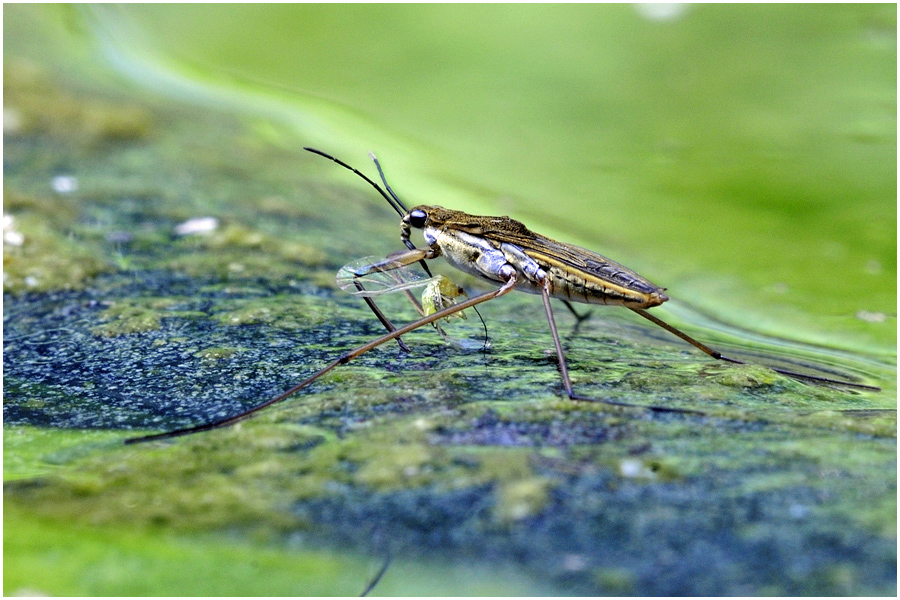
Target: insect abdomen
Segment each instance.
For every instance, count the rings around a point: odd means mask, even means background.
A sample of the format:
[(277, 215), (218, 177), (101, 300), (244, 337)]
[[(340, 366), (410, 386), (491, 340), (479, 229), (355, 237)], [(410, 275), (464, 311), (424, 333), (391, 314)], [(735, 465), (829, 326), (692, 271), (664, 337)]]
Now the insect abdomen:
[(529, 253), (531, 257), (539, 262), (552, 280), (552, 295), (557, 298), (582, 303), (608, 305), (618, 305), (636, 308), (648, 308), (660, 305), (669, 299), (664, 293), (664, 288), (658, 287), (623, 267), (616, 269), (619, 265), (612, 263), (606, 265), (610, 271), (602, 277), (569, 266), (544, 256), (539, 257)]

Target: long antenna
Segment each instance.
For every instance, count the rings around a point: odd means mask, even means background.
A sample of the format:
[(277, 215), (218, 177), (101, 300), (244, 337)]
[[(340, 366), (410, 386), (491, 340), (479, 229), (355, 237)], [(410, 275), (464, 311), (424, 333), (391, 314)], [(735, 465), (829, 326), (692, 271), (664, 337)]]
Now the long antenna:
[[(375, 163), (382, 180), (390, 195), (386, 192), (375, 182), (358, 170), (337, 158), (317, 149), (309, 147), (304, 147), (305, 150), (331, 160), (354, 173), (362, 178), (378, 191), (388, 202), (401, 217), (405, 217), (408, 212), (407, 208), (399, 198), (393, 191), (387, 182), (379, 162), (373, 153), (370, 152), (370, 156)], [(429, 277), (434, 277), (426, 263), (423, 260), (418, 262), (422, 267)], [(406, 239), (404, 243), (411, 250), (417, 249), (410, 240)]]
[[(405, 216), (407, 210), (392, 191), (390, 196), (375, 182), (369, 178), (364, 174), (355, 168), (340, 160), (320, 150), (309, 147), (304, 147), (303, 149), (331, 160), (361, 177), (379, 192), (388, 202), (401, 217)], [(379, 173), (381, 173), (381, 169), (379, 165)], [(384, 180), (383, 172), (382, 179)], [(378, 164), (376, 159), (376, 165)]]

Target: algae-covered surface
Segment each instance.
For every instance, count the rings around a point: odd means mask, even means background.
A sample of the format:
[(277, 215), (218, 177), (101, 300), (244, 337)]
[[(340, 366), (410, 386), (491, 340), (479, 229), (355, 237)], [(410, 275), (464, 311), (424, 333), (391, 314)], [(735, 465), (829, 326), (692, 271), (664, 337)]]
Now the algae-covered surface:
[[(896, 595), (896, 384), (893, 321), (884, 301), (897, 241), (876, 227), (867, 249), (828, 250), (869, 271), (870, 298), (847, 292), (818, 313), (780, 287), (751, 297), (781, 315), (802, 314), (798, 335), (764, 336), (773, 324), (706, 314), (676, 300), (666, 316), (712, 345), (753, 364), (722, 365), (618, 309), (597, 309), (580, 324), (560, 305), (557, 320), (576, 392), (593, 398), (696, 411), (675, 413), (565, 400), (539, 298), (514, 293), (444, 325), (449, 343), (428, 327), (405, 337), (409, 354), (392, 342), (330, 372), (295, 397), (237, 426), (164, 442), (123, 446), (125, 438), (226, 418), (286, 389), (383, 330), (362, 302), (337, 290), (333, 274), (352, 259), (399, 250), (397, 217), (377, 195), (337, 166), (299, 150), (307, 141), (284, 132), (276, 117), (176, 94), (115, 71), (95, 29), (108, 15), (53, 8), (6, 7), (4, 27), (4, 588), (5, 594), (103, 595), (356, 595), (387, 565), (373, 595)], [(883, 387), (881, 392), (802, 384), (768, 369), (765, 364)], [(320, 142), (341, 129), (332, 112), (307, 108), (300, 121), (320, 123), (309, 135)], [(889, 17), (862, 14), (865, 50), (876, 55)], [(378, 299), (393, 320), (405, 323), (416, 316), (400, 294)], [(387, 175), (402, 196), (427, 201), (409, 181), (401, 164)], [(714, 290), (734, 274), (723, 267), (693, 291)], [(861, 125), (876, 148), (885, 141), (874, 116)], [(417, 138), (441, 147), (440, 128), (430, 123)], [(464, 181), (460, 189), (492, 188), (477, 174)], [(814, 231), (798, 236), (797, 247), (823, 243)], [(385, 109), (379, 137), (390, 138), (391, 113)], [(472, 293), (485, 289), (444, 269)], [(410, 133), (397, 128), (392, 143), (403, 147)], [(805, 270), (810, 253), (783, 268)], [(846, 345), (800, 343), (845, 337)], [(851, 311), (837, 322), (827, 316), (837, 307)], [(305, 15), (322, 28), (325, 10)], [(694, 308), (715, 304), (709, 296), (695, 298)]]

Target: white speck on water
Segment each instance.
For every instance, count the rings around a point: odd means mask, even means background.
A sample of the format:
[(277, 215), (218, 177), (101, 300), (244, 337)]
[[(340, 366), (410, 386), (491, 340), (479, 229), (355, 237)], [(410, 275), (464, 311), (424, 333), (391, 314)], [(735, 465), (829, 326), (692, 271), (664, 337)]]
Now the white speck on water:
[(22, 126), (22, 117), (21, 113), (17, 108), (4, 106), (3, 111), (3, 129), (4, 133), (14, 133), (20, 130)]
[(218, 228), (218, 219), (211, 217), (199, 217), (190, 219), (175, 226), (175, 234), (181, 235), (207, 234)]
[(659, 21), (664, 21), (673, 20), (683, 15), (689, 9), (689, 4), (683, 3), (636, 3), (634, 7), (638, 14), (650, 20)]
[(646, 467), (640, 459), (632, 458), (621, 459), (619, 465), (619, 469), (621, 476), (629, 478), (640, 478), (653, 479), (657, 476), (653, 471)]
[(23, 246), (25, 238), (23, 234), (14, 228), (14, 219), (12, 215), (3, 214), (3, 240), (4, 244), (14, 246)]
[(15, 246), (22, 246), (24, 243), (24, 235), (17, 231), (4, 231), (4, 243), (8, 245)]
[(577, 572), (584, 571), (587, 566), (587, 560), (584, 555), (576, 554), (566, 554), (563, 558), (563, 563), (562, 565), (564, 570), (572, 572)]
[(877, 275), (881, 273), (883, 269), (880, 261), (873, 259), (868, 262), (865, 266), (865, 270), (867, 274), (873, 275)]
[(861, 320), (872, 323), (883, 323), (886, 319), (886, 314), (879, 312), (873, 312), (861, 310), (856, 313), (856, 317)]
[(51, 182), (51, 186), (54, 191), (61, 194), (65, 194), (73, 192), (78, 189), (78, 182), (76, 177), (67, 175), (54, 176)]

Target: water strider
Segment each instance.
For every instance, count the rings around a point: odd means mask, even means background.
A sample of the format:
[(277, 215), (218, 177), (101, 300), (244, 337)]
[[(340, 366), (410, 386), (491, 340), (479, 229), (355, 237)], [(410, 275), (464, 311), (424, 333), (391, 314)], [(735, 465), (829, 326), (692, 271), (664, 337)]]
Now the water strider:
[[(570, 302), (622, 306), (672, 333), (715, 359), (735, 364), (746, 364), (717, 352), (646, 311), (669, 300), (665, 290), (625, 267), (589, 250), (547, 238), (531, 231), (521, 223), (507, 217), (476, 216), (438, 206), (420, 205), (408, 210), (388, 184), (378, 160), (372, 155), (385, 189), (359, 171), (333, 156), (312, 148), (304, 149), (331, 160), (361, 177), (378, 191), (401, 217), (401, 239), (407, 248), (382, 259), (362, 259), (341, 269), (338, 281), (342, 288), (355, 287), (388, 331), (380, 337), (350, 351), (285, 392), (232, 417), (197, 426), (126, 440), (125, 444), (170, 438), (231, 425), (297, 392), (333, 369), (392, 339), (397, 339), (403, 349), (408, 350), (399, 338), (404, 334), (515, 290), (540, 295), (554, 344), (563, 385), (570, 399), (649, 409), (654, 411), (702, 414), (698, 411), (654, 406), (643, 406), (581, 396), (575, 393), (570, 380), (551, 305), (551, 298), (562, 300), (573, 312)], [(441, 294), (439, 281), (431, 273), (425, 261), (442, 257), (452, 266), (499, 287), (457, 303), (458, 293)], [(398, 329), (385, 317), (371, 298), (380, 294), (404, 289), (423, 317)], [(800, 380), (876, 391), (881, 388), (772, 368), (776, 372)], [(420, 285), (429, 285), (437, 296), (426, 301), (432, 305), (423, 309), (407, 290)], [(421, 230), (427, 246), (418, 249), (409, 238), (413, 228)], [(418, 262), (429, 278), (416, 277), (410, 268)], [(365, 285), (374, 285), (377, 289), (367, 290)]]

